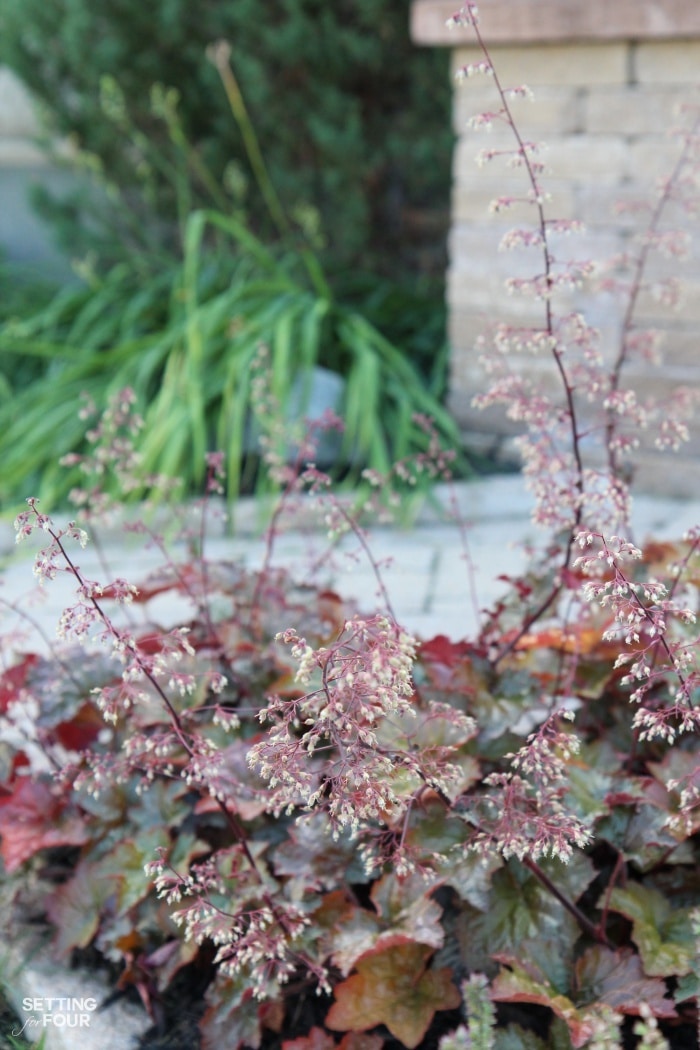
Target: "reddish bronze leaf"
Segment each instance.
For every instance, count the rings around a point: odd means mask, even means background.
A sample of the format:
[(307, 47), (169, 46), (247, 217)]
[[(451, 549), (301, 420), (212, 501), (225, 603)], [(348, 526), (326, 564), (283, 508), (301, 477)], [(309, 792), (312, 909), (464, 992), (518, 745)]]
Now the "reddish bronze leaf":
[(599, 945), (587, 950), (576, 963), (575, 970), (578, 985), (583, 995), (588, 990), (595, 994), (597, 1002), (604, 1003), (620, 1013), (638, 1015), (640, 1004), (646, 1004), (656, 1017), (671, 1018), (677, 1016), (673, 1002), (666, 997), (666, 985), (662, 979), (645, 977), (639, 956), (630, 949), (612, 951)]
[(326, 1031), (316, 1026), (314, 1026), (307, 1035), (291, 1040), (285, 1040), (282, 1044), (282, 1050), (335, 1050), (335, 1042), (332, 1036)]
[(366, 953), (356, 964), (357, 972), (335, 988), (335, 1001), (326, 1019), (326, 1024), (333, 1030), (363, 1032), (382, 1023), (410, 1050), (418, 1046), (428, 1029), (436, 1011), (457, 1008), (461, 1002), (461, 996), (453, 983), (450, 969), (430, 970), (425, 968), (432, 951), (428, 946), (409, 942)]
[(12, 873), (39, 850), (59, 846), (83, 844), (90, 838), (84, 822), (78, 814), (67, 810), (63, 799), (57, 797), (45, 783), (20, 776), (16, 781), (12, 795), (0, 807), (0, 835), (2, 839), (0, 850), (7, 873)]
[(449, 668), (453, 668), (470, 654), (471, 646), (465, 641), (455, 642), (441, 634), (421, 643), (419, 653), (421, 659), (433, 664), (441, 664)]
[(382, 1037), (376, 1034), (372, 1034), (356, 1032), (350, 1032), (344, 1036), (338, 1046), (337, 1050), (382, 1050), (385, 1041)]
[(38, 657), (34, 654), (28, 654), (18, 663), (4, 671), (0, 677), (0, 714), (4, 714), (9, 706), (17, 697), (19, 692), (25, 685), (30, 670), (38, 661)]
[(101, 714), (91, 702), (85, 702), (70, 720), (61, 722), (55, 726), (53, 731), (58, 741), (67, 749), (73, 751), (82, 751), (88, 749), (97, 739), (100, 733), (104, 728), (104, 720)]

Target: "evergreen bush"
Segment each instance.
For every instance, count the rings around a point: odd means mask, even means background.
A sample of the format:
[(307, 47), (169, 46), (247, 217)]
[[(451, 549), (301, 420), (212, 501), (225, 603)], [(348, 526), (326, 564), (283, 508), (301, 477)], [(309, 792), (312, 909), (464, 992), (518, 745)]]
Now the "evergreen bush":
[[(450, 176), (449, 89), (446, 54), (421, 52), (409, 42), (409, 0), (346, 0), (330, 5), (317, 0), (275, 0), (263, 8), (252, 0), (223, 5), (206, 0), (195, 7), (181, 0), (126, 1), (98, 6), (88, 0), (5, 0), (0, 9), (0, 60), (11, 67), (44, 105), (50, 130), (73, 137), (138, 219), (125, 229), (125, 209), (99, 200), (99, 225), (129, 242), (138, 236), (169, 247), (177, 211), (212, 205), (212, 187), (223, 186), (234, 204), (243, 204), (257, 234), (270, 233), (263, 201), (256, 199), (239, 128), (233, 120), (215, 68), (206, 58), (207, 47), (222, 38), (231, 44), (233, 68), (242, 88), (274, 182), (286, 211), (297, 214), (302, 227), (318, 220), (330, 257), (338, 263), (394, 271), (399, 257), (421, 265), (410, 249), (415, 210), (445, 199)], [(84, 219), (88, 203), (84, 192), (59, 209), (72, 252), (76, 253), (76, 217)], [(152, 89), (155, 84), (176, 90), (181, 127), (195, 151), (188, 156), (168, 115), (176, 96)], [(208, 186), (200, 174), (202, 164), (214, 175)], [(83, 222), (82, 233), (95, 233), (94, 221)], [(443, 242), (438, 229), (430, 239)]]

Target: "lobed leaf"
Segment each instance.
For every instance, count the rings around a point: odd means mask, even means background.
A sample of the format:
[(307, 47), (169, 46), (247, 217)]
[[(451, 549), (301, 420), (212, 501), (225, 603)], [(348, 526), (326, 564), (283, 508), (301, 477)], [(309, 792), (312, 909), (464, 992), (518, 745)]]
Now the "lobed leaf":
[(546, 979), (533, 976), (521, 966), (510, 961), (510, 969), (501, 971), (492, 984), (491, 996), (495, 1001), (529, 1003), (547, 1007), (565, 1022), (568, 1028), (573, 1046), (577, 1048), (584, 1046), (593, 1034), (592, 1026), (579, 1011), (568, 997), (558, 992)]
[(306, 1036), (302, 1036), (291, 1040), (284, 1040), (282, 1043), (282, 1050), (335, 1050), (335, 1041), (331, 1035), (326, 1031), (316, 1026), (314, 1026)]
[(577, 961), (574, 970), (579, 999), (587, 1003), (602, 1003), (623, 1014), (640, 1015), (640, 1005), (646, 1004), (656, 1017), (671, 1018), (677, 1015), (672, 1001), (666, 997), (666, 985), (662, 980), (645, 976), (639, 956), (631, 949), (625, 948), (614, 951), (603, 946), (596, 946), (587, 950)]
[(218, 978), (207, 990), (205, 997), (207, 1007), (199, 1023), (199, 1027), (202, 1038), (202, 1050), (240, 1050), (244, 1047), (256, 1050), (260, 1047), (262, 1038), (262, 1018), (266, 1004), (255, 998), (251, 989), (246, 987), (241, 979), (232, 980)]
[(336, 987), (335, 1001), (326, 1018), (326, 1024), (333, 1030), (362, 1032), (382, 1024), (410, 1050), (418, 1046), (428, 1029), (437, 1011), (457, 1008), (461, 1002), (460, 993), (452, 981), (451, 970), (445, 969), (436, 971), (425, 969), (432, 952), (428, 946), (408, 942), (371, 952), (363, 956), (356, 964), (357, 972)]
[(90, 837), (85, 821), (74, 808), (70, 807), (65, 797), (60, 797), (44, 782), (26, 777), (21, 777), (14, 782), (11, 795), (0, 802), (0, 854), (4, 862), (6, 872), (10, 874), (41, 850), (61, 846), (76, 846), (85, 844)]
[(27, 654), (20, 660), (5, 670), (0, 677), (0, 715), (6, 713), (9, 705), (18, 699), (22, 689), (26, 686), (28, 677), (33, 667), (37, 664), (39, 657), (34, 654)]
[(59, 956), (67, 956), (72, 949), (87, 947), (98, 931), (102, 912), (110, 898), (116, 896), (116, 890), (112, 881), (101, 877), (98, 866), (83, 859), (78, 865), (70, 879), (59, 887), (48, 900), (47, 913), (56, 930), (54, 941), (54, 949)]
[(376, 1034), (370, 1034), (362, 1032), (349, 1032), (343, 1037), (338, 1045), (338, 1050), (382, 1050), (385, 1044), (384, 1038)]
[(534, 1032), (515, 1024), (510, 1024), (505, 1028), (497, 1029), (494, 1034), (494, 1044), (495, 1050), (547, 1050), (547, 1044)]
[(650, 976), (666, 977), (688, 975), (692, 970), (696, 954), (695, 936), (692, 929), (690, 908), (673, 909), (666, 897), (657, 890), (639, 883), (630, 882), (625, 888), (614, 887), (609, 899), (609, 908), (626, 916), (633, 923), (632, 938), (639, 951), (645, 973)]

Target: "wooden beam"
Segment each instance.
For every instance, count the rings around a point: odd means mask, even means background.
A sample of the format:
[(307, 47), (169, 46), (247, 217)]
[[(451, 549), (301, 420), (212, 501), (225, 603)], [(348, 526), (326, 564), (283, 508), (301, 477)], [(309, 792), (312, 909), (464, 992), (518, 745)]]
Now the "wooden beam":
[[(479, 4), (479, 25), (487, 44), (510, 45), (588, 41), (639, 40), (683, 38), (700, 38), (700, 0), (482, 0)], [(424, 45), (460, 47), (468, 45), (471, 41), (468, 28), (447, 29), (446, 22), (460, 7), (460, 0), (414, 0), (411, 10), (411, 34), (414, 42)]]

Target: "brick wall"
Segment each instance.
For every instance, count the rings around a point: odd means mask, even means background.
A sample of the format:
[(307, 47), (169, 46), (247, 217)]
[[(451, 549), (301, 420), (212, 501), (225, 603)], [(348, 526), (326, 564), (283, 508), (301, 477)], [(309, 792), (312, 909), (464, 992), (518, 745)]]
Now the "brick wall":
[[(481, 0), (479, 23), (504, 86), (529, 85), (536, 100), (515, 102), (514, 111), (524, 137), (545, 142), (549, 217), (581, 219), (586, 225), (586, 234), (571, 238), (560, 250), (573, 258), (605, 259), (627, 247), (641, 218), (614, 212), (616, 202), (647, 197), (658, 178), (670, 173), (681, 146), (668, 133), (677, 120), (678, 105), (700, 96), (700, 2), (689, 0)], [(508, 296), (502, 287), (506, 277), (534, 272), (532, 253), (499, 253), (498, 246), (505, 229), (533, 221), (528, 207), (494, 216), (488, 213), (488, 203), (497, 196), (517, 195), (525, 183), (499, 161), (478, 167), (474, 156), (483, 148), (513, 147), (510, 133), (495, 126), (488, 134), (467, 128), (467, 120), (476, 113), (497, 108), (493, 81), (485, 77), (471, 77), (454, 88), (455, 154), (447, 288), (451, 347), (451, 406), (467, 434), (505, 438), (514, 432), (499, 410), (485, 415), (471, 408), (472, 397), (487, 386), (473, 344), (495, 322), (531, 323), (542, 318), (542, 304)], [(678, 312), (657, 305), (648, 294), (641, 298), (637, 321), (665, 331), (665, 364), (663, 372), (637, 363), (626, 375), (642, 397), (682, 383), (700, 389), (700, 227), (689, 258), (678, 265), (654, 261), (651, 275), (677, 272), (684, 280), (684, 299)], [(638, 475), (640, 487), (673, 494), (700, 493), (700, 426), (679, 460), (670, 461), (644, 443)], [(412, 11), (414, 40), (424, 45), (452, 47), (454, 70), (481, 59), (466, 28), (446, 29), (445, 21), (460, 5), (442, 0), (416, 0)], [(617, 350), (623, 305), (613, 297), (594, 296), (586, 288), (559, 301), (559, 309), (579, 309), (601, 330), (602, 349), (610, 358)], [(555, 386), (548, 362), (520, 357), (512, 362), (515, 369), (527, 371), (545, 387)], [(688, 217), (671, 209), (668, 222), (688, 227)]]

